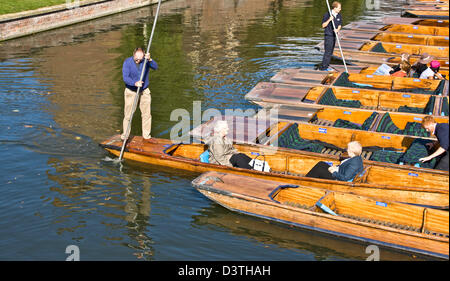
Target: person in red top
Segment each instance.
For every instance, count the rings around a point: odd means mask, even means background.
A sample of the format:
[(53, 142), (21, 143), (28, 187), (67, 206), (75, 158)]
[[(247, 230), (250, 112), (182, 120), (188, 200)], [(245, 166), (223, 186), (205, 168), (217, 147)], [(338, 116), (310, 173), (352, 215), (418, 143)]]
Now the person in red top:
[(398, 77), (406, 77), (408, 76), (411, 69), (411, 67), (410, 63), (406, 61), (402, 61), (400, 65), (400, 70), (391, 74), (391, 76)]

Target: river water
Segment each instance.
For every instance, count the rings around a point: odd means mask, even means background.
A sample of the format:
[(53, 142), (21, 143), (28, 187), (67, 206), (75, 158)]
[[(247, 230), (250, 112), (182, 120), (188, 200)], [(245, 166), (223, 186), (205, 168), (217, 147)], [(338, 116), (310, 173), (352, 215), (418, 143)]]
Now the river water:
[[(123, 83), (121, 77), (122, 62), (136, 46), (145, 46), (149, 38), (156, 7), (152, 6), (14, 40), (0, 43), (0, 153), (3, 163), (0, 173), (0, 260), (63, 260), (67, 258), (66, 247), (73, 244), (79, 248), (81, 260), (363, 260), (370, 255), (366, 251), (368, 244), (350, 241), (314, 232), (297, 229), (231, 212), (206, 199), (191, 186), (190, 182), (198, 175), (190, 172), (126, 162), (121, 170), (97, 144), (120, 131), (123, 113)], [(152, 56), (159, 64), (159, 70), (151, 73), (150, 80), (152, 95), (153, 137), (169, 138), (171, 128), (178, 122), (169, 120), (172, 111), (180, 108), (192, 112), (193, 101), (200, 101), (203, 108), (257, 110), (256, 106), (244, 100), (244, 95), (259, 82), (268, 81), (278, 70), (289, 67), (312, 67), (321, 61), (321, 54), (312, 47), (322, 40), (321, 19), (326, 7), (325, 1), (285, 0), (174, 0), (163, 3), (151, 50)], [(375, 19), (383, 15), (398, 15), (399, 1), (384, 1), (378, 10), (369, 10), (363, 0), (342, 0), (344, 24), (360, 19)], [(381, 248), (380, 260), (416, 260), (424, 258)], [(138, 111), (133, 123), (132, 134), (140, 134), (140, 117)]]

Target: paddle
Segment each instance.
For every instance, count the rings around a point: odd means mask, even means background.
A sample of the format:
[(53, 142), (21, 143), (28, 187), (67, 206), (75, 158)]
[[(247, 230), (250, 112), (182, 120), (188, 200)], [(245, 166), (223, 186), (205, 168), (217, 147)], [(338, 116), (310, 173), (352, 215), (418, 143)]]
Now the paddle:
[[(132, 111), (127, 127), (126, 132), (124, 132), (125, 136), (122, 146), (119, 158), (119, 161), (122, 161), (123, 155), (125, 148), (126, 144), (128, 140), (131, 129), (131, 124), (135, 110), (136, 110), (137, 104), (139, 97), (141, 86), (139, 86), (136, 93), (135, 97), (133, 101)], [(146, 54), (149, 53), (156, 24), (159, 13), (160, 8), (161, 0), (159, 0), (158, 3), (157, 9), (149, 41), (146, 52)], [(144, 59), (144, 62), (139, 81), (143, 81), (143, 78), (145, 71), (147, 60), (148, 59)]]
[[(336, 30), (336, 26), (335, 25), (334, 20), (335, 19), (331, 20), (333, 27), (333, 29), (335, 33), (339, 48), (343, 62), (345, 68), (345, 72), (349, 73), (348, 72), (348, 71), (346, 63), (342, 50), (340, 43), (340, 40)], [(330, 16), (331, 18), (332, 16), (332, 14), (328, 0), (326, 0), (327, 5)]]

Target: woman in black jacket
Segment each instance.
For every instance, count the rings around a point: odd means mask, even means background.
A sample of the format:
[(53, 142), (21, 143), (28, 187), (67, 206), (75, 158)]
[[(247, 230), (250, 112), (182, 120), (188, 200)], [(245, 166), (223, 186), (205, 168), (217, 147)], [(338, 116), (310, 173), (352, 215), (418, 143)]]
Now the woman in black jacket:
[(352, 142), (348, 143), (347, 151), (350, 158), (344, 160), (337, 166), (331, 166), (327, 163), (322, 161), (316, 164), (306, 175), (308, 177), (336, 180), (345, 181), (349, 181), (353, 180), (356, 175), (363, 171), (363, 161), (361, 155), (362, 151), (362, 147), (360, 143), (356, 141)]

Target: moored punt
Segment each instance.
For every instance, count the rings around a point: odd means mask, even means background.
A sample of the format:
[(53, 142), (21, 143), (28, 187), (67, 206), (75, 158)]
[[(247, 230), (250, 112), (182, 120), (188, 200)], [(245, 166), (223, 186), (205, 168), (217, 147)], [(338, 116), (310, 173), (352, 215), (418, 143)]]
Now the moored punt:
[[(419, 19), (415, 18), (395, 17), (382, 17), (380, 21), (372, 23), (375, 25), (384, 24), (406, 24), (417, 25), (432, 26), (443, 27), (447, 27), (449, 26), (449, 22), (448, 20), (438, 19)], [(355, 23), (359, 23), (361, 22), (357, 22)]]
[(423, 18), (428, 19), (443, 19), (448, 20), (449, 18), (449, 11), (447, 10), (435, 10), (431, 11), (425, 10), (405, 10), (402, 14), (403, 17)]
[(378, 32), (364, 31), (342, 30), (340, 33), (343, 39), (353, 41), (360, 41), (364, 42), (373, 41), (377, 41), (394, 43), (411, 44), (421, 45), (442, 46), (449, 46), (449, 36), (440, 36), (417, 34), (400, 33), (386, 32)]
[(448, 97), (398, 92), (381, 91), (366, 89), (357, 89), (338, 87), (317, 86), (304, 84), (294, 85), (279, 83), (259, 82), (251, 91), (245, 95), (246, 99), (262, 107), (272, 107), (278, 105), (282, 105), (301, 106), (305, 108), (319, 109), (324, 108), (350, 108), (354, 110), (385, 112), (404, 112), (417, 115), (449, 116), (449, 112)]
[[(378, 69), (379, 65), (373, 66), (365, 64), (366, 65), (362, 66), (352, 65), (353, 69), (357, 69), (359, 66), (360, 70), (359, 72), (351, 72), (349, 69), (349, 73), (356, 73), (368, 75), (373, 75), (377, 69)], [(449, 73), (448, 69), (440, 69), (439, 72), (440, 73), (443, 75), (445, 75), (445, 80), (449, 80)], [(338, 72), (343, 72), (346, 70), (345, 69), (343, 65), (341, 65), (337, 68), (334, 68), (337, 66), (335, 65), (330, 65), (330, 67), (334, 69)]]
[[(427, 53), (432, 56), (437, 60), (448, 60), (448, 55), (449, 49), (448, 44), (445, 46), (435, 46), (423, 45), (405, 44), (395, 43), (376, 41), (363, 41), (356, 39), (343, 39), (339, 42), (343, 51), (349, 51), (358, 52), (363, 55), (379, 54), (390, 55), (399, 55), (403, 53), (407, 53), (413, 55), (419, 56), (422, 54)], [(323, 41), (318, 44), (314, 47), (320, 51), (324, 51), (324, 43)], [(339, 53), (339, 49), (336, 51)]]
[[(388, 132), (394, 134), (422, 137), (434, 137), (427, 132), (421, 127), (420, 123), (423, 119), (423, 115), (410, 114), (394, 112), (379, 112), (367, 110), (355, 110), (348, 108), (331, 108), (331, 107), (314, 110), (307, 108), (292, 106), (277, 106), (276, 116), (270, 116), (280, 121), (285, 121), (299, 123), (306, 123), (315, 124), (324, 127), (338, 127), (375, 132)], [(435, 117), (436, 123), (448, 123), (449, 118)], [(271, 112), (264, 112), (266, 117)], [(262, 111), (268, 111), (266, 108)]]
[(449, 27), (449, 20), (435, 19), (419, 19), (415, 18), (399, 17), (391, 17), (387, 16), (389, 17), (384, 17), (381, 19), (381, 23), (384, 24), (402, 24), (419, 25), (428, 26), (445, 27)]
[[(333, 189), (383, 199), (390, 199), (395, 201), (432, 206), (439, 208), (448, 208), (448, 175), (439, 171), (421, 168), (384, 165), (371, 161), (364, 161), (365, 169), (361, 174), (356, 176), (352, 182), (346, 182), (311, 178), (303, 176), (319, 161), (325, 161), (338, 164), (339, 157), (335, 155), (325, 155), (260, 145), (242, 144), (236, 144), (235, 148), (240, 152), (244, 153), (253, 158), (257, 154), (264, 155), (264, 159), (268, 162), (271, 168), (271, 172), (263, 172), (201, 162), (198, 157), (205, 151), (206, 146), (202, 144), (172, 144), (171, 140), (155, 139), (158, 143), (144, 143), (141, 137), (134, 137), (127, 144), (124, 158), (135, 161), (201, 173), (208, 171), (215, 171), (239, 174), (265, 179), (282, 181), (293, 184), (299, 184), (321, 188)], [(122, 143), (119, 134), (99, 144), (108, 151), (117, 156), (119, 155)], [(387, 174), (393, 176), (388, 178)]]
[(230, 210), (299, 227), (394, 248), (448, 259), (449, 245), (449, 213), (445, 211), (432, 209), (387, 201), (381, 202), (367, 197), (304, 186), (290, 186), (278, 181), (271, 181), (237, 175), (214, 172), (208, 172), (195, 179), (192, 184), (198, 191), (208, 198)]
[[(437, 173), (448, 175), (448, 171), (438, 171), (433, 169), (436, 164), (436, 160), (421, 163), (418, 159), (430, 155), (426, 145), (434, 139), (407, 136), (392, 133), (393, 130), (398, 130), (389, 115), (385, 115), (380, 118), (372, 116), (368, 118), (366, 124), (370, 124), (376, 118), (376, 127), (379, 132), (372, 132), (354, 129), (343, 126), (338, 128), (322, 126), (320, 124), (285, 122), (280, 120), (276, 111), (271, 109), (269, 113), (261, 111), (253, 117), (241, 117), (225, 118), (231, 129), (228, 137), (234, 141), (242, 140), (241, 132), (252, 132), (251, 126), (264, 127), (265, 123), (267, 129), (265, 133), (259, 134), (252, 133), (254, 139), (247, 138), (246, 143), (256, 143), (266, 145), (294, 149), (300, 151), (313, 152), (328, 155), (345, 155), (347, 144), (352, 141), (358, 141), (362, 146), (362, 152), (361, 157), (366, 160), (374, 161), (379, 165), (393, 167), (401, 167), (405, 166), (409, 169), (421, 168), (430, 169)], [(215, 118), (193, 129), (190, 133), (195, 139), (204, 140), (206, 135), (210, 135), (218, 118)], [(231, 119), (241, 119), (240, 126), (234, 126)], [(314, 113), (311, 111), (305, 111), (308, 115)], [(409, 130), (417, 129), (410, 126)]]
[(448, 80), (438, 80), (398, 77), (382, 75), (378, 75), (355, 73), (317, 71), (312, 69), (300, 68), (298, 69), (284, 69), (275, 74), (270, 80), (272, 82), (306, 86), (317, 85), (363, 89), (379, 89), (384, 91), (407, 92), (431, 95), (447, 96), (449, 83)]
[[(373, 52), (364, 52), (356, 50), (344, 49), (343, 53), (345, 60), (348, 64), (352, 64), (361, 65), (367, 66), (368, 64), (373, 65), (380, 65), (384, 63), (392, 66), (400, 63), (401, 59), (400, 54), (389, 54)], [(441, 65), (441, 69), (448, 72), (449, 68), (449, 58), (435, 58)], [(418, 61), (420, 56), (412, 55), (410, 58), (410, 63), (413, 64)], [(339, 50), (335, 50), (333, 54), (334, 58), (341, 60), (341, 55)]]
[(362, 22), (356, 22), (345, 26), (341, 29), (344, 31), (350, 30), (355, 31), (381, 32), (395, 33), (414, 34), (421, 35), (444, 36), (449, 36), (448, 23), (446, 27), (435, 26), (418, 25), (398, 24), (391, 24), (387, 25), (383, 24), (373, 24)]

